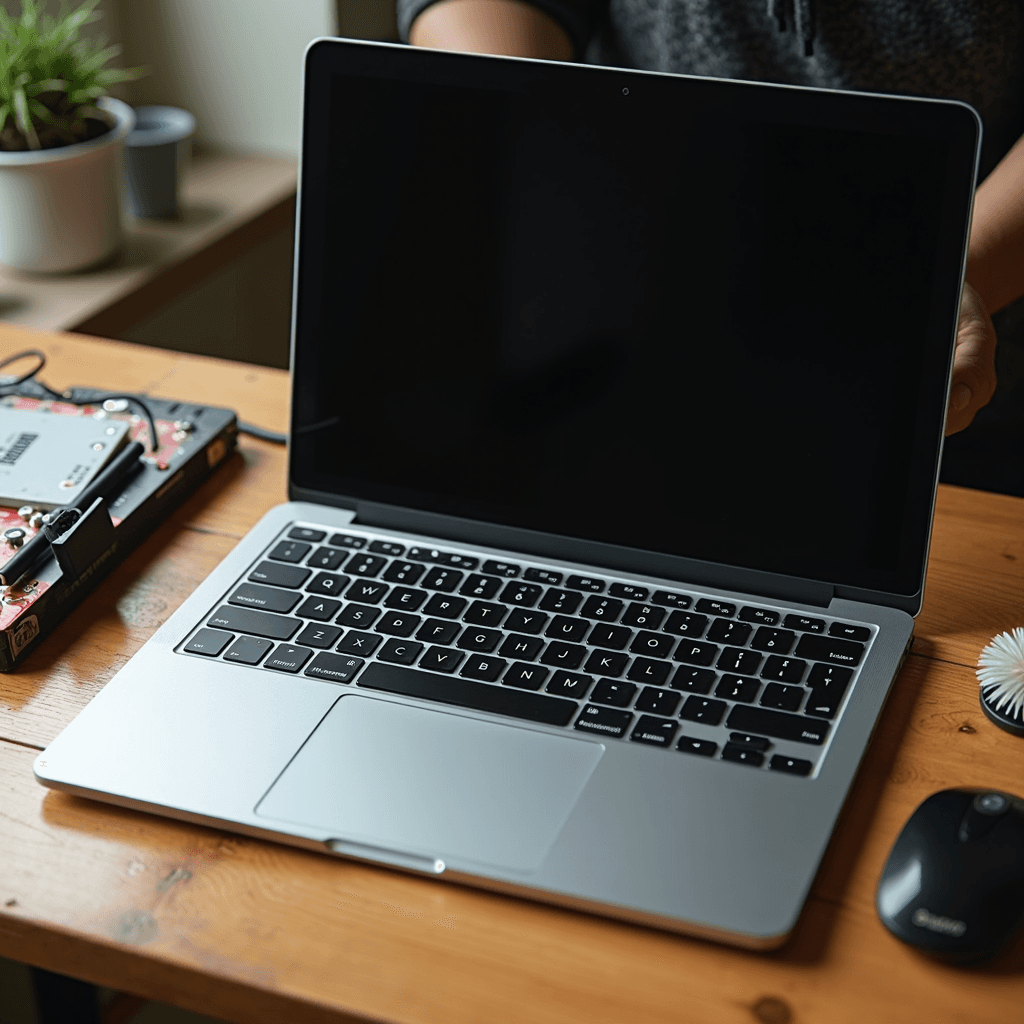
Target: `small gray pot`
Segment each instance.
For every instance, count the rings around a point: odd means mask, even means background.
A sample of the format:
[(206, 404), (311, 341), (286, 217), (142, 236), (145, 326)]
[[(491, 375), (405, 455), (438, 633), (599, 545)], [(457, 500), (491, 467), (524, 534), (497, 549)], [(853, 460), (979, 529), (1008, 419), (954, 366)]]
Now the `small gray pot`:
[(127, 194), (130, 210), (139, 218), (165, 218), (178, 216), (179, 211), (178, 191), (181, 177), (190, 152), (190, 139), (195, 127), (194, 116), (184, 110), (166, 106), (145, 106), (135, 109), (136, 125), (126, 139), (125, 164)]

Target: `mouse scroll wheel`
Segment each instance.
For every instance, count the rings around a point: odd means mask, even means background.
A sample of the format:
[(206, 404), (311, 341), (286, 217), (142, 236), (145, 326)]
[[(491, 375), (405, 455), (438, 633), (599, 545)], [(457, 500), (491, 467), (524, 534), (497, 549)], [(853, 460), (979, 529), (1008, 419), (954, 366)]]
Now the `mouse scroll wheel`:
[(962, 842), (978, 839), (987, 834), (1010, 808), (1010, 802), (1002, 793), (988, 792), (975, 795), (960, 825), (959, 838)]

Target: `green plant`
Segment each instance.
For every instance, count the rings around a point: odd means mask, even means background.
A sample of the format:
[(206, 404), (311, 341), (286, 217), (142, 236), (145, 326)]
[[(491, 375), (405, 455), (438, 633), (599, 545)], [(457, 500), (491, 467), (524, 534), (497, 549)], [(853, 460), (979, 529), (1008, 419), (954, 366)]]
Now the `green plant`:
[(40, 0), (22, 0), (21, 17), (14, 18), (0, 7), (0, 150), (44, 149), (72, 144), (104, 133), (111, 126), (109, 116), (94, 105), (112, 84), (139, 77), (141, 69), (106, 69), (105, 64), (120, 52), (120, 46), (106, 44), (106, 40), (79, 38), (82, 26), (101, 17), (95, 10), (98, 0), (88, 0), (73, 8), (64, 7), (56, 17), (42, 13)]

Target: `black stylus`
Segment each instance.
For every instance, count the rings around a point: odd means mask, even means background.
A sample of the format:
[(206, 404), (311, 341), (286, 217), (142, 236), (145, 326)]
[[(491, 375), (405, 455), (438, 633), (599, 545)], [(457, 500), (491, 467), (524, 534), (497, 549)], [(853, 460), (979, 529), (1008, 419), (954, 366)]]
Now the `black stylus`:
[[(140, 442), (132, 442), (86, 487), (76, 499), (74, 505), (67, 507), (78, 509), (84, 514), (97, 498), (109, 498), (142, 464), (140, 458), (146, 449)], [(0, 585), (9, 586), (34, 567), (50, 553), (51, 547), (45, 529), (41, 528), (0, 569)], [(51, 521), (64, 509), (55, 509), (50, 514)]]

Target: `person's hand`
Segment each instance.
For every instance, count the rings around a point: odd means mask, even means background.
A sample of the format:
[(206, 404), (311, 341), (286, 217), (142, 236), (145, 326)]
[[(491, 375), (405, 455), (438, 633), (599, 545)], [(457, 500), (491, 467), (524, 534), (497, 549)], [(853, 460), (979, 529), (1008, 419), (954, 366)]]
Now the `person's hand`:
[(945, 431), (947, 436), (965, 429), (972, 421), (976, 413), (989, 402), (996, 388), (995, 355), (997, 340), (993, 324), (978, 293), (968, 282), (964, 283), (954, 356), (952, 380)]

